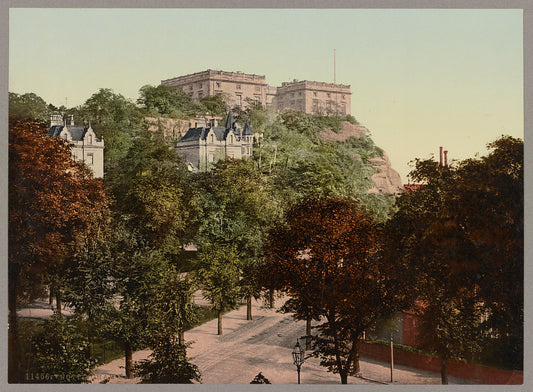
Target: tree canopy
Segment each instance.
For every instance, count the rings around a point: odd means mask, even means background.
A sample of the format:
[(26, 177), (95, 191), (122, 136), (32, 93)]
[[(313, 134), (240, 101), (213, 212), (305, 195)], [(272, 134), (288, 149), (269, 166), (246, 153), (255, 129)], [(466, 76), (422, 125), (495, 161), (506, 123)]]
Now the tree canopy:
[(322, 316), (325, 321), (317, 327), (320, 332), (315, 338), (314, 355), (321, 357), (321, 364), (330, 370), (340, 374), (342, 383), (346, 383), (353, 365), (358, 366), (358, 344), (365, 330), (372, 326), (379, 317), (383, 317), (404, 306), (404, 297), (398, 294), (396, 287), (399, 271), (395, 270), (394, 264), (388, 264), (380, 257), (381, 233), (377, 225), (362, 210), (356, 202), (350, 199), (328, 198), (306, 199), (287, 212), (287, 225), (273, 229), (266, 247), (267, 261), (264, 267), (265, 283), (268, 288), (281, 289), (293, 298), (287, 308), (295, 313), (295, 317), (302, 319), (310, 317), (319, 320)]

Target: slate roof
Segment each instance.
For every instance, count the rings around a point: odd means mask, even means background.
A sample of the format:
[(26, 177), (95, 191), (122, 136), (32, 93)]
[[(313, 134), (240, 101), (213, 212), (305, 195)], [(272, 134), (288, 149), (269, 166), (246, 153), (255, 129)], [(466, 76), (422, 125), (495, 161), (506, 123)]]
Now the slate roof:
[(185, 142), (192, 141), (205, 140), (208, 134), (211, 129), (214, 131), (216, 139), (219, 141), (225, 140), (226, 130), (224, 127), (214, 127), (212, 128), (201, 127), (197, 128), (190, 128), (182, 138), (181, 138), (179, 142)]
[[(82, 141), (89, 127), (77, 126), (66, 126), (67, 129), (71, 136), (73, 141)], [(58, 137), (65, 127), (65, 126), (61, 125), (52, 126), (49, 130), (48, 136)], [(98, 137), (94, 137), (96, 142), (100, 142), (100, 139)]]
[(252, 132), (250, 127), (248, 121), (246, 121), (244, 128), (242, 132), (242, 135), (253, 135), (253, 132)]

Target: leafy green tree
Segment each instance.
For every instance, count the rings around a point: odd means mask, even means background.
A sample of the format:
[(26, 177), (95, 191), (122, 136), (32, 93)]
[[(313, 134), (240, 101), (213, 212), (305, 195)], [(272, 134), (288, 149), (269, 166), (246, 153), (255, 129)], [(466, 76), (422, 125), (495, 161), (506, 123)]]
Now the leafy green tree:
[(184, 339), (184, 327), (194, 321), (195, 315), (191, 300), (194, 288), (190, 279), (185, 276), (181, 276), (177, 270), (171, 267), (164, 272), (161, 281), (154, 291), (151, 310), (151, 319), (152, 325), (150, 330), (151, 340), (150, 346), (152, 350), (151, 359), (143, 361), (135, 365), (134, 370), (146, 383), (189, 383), (193, 380), (200, 381), (200, 374), (197, 367), (190, 363), (186, 355), (187, 344)]
[(201, 375), (197, 366), (190, 363), (186, 355), (186, 345), (178, 344), (176, 336), (168, 336), (164, 339), (159, 339), (153, 349), (152, 355), (150, 354), (151, 360), (145, 360), (141, 361), (135, 365), (135, 373), (142, 378), (142, 383), (165, 383), (163, 384), (177, 383), (188, 384), (194, 381), (201, 382)]
[(45, 321), (41, 331), (33, 337), (32, 342), (33, 347), (30, 360), (30, 368), (28, 372), (30, 382), (47, 383), (87, 383), (96, 363), (90, 356), (89, 342), (79, 327), (80, 317), (69, 318), (56, 314), (49, 319)]
[(222, 320), (222, 315), (224, 311), (234, 309), (237, 305), (242, 295), (239, 285), (241, 274), (239, 255), (234, 246), (222, 242), (204, 243), (200, 249), (200, 263), (198, 274), (201, 284), (203, 296), (211, 302), (211, 307), (217, 312), (218, 322), (217, 331), (218, 335), (223, 335)]
[(129, 226), (140, 233), (149, 246), (166, 254), (177, 254), (181, 252), (182, 246), (190, 241), (192, 237), (192, 224), (196, 218), (197, 208), (189, 173), (181, 158), (177, 154), (171, 143), (165, 139), (162, 133), (144, 130), (139, 132), (125, 158), (120, 172), (116, 173), (110, 181), (117, 207)]
[(219, 161), (211, 171), (202, 175), (200, 184), (203, 201), (203, 213), (198, 233), (198, 240), (201, 246), (206, 243), (209, 248), (213, 244), (223, 244), (236, 249), (236, 261), (238, 269), (242, 271), (242, 278), (240, 282), (242, 295), (247, 299), (247, 319), (251, 320), (251, 301), (252, 297), (258, 298), (260, 294), (260, 286), (257, 282), (256, 272), (264, 257), (262, 247), (263, 241), (269, 228), (274, 224), (280, 211), (277, 203), (269, 191), (268, 184), (257, 170), (251, 160), (229, 160)]
[(348, 375), (353, 372), (359, 373), (358, 347), (364, 331), (373, 326), (377, 320), (401, 309), (408, 304), (408, 299), (399, 290), (402, 280), (402, 270), (380, 257), (381, 235), (379, 228), (361, 209), (355, 201), (349, 199), (329, 198), (306, 199), (287, 212), (286, 226), (274, 228), (266, 246), (268, 257), (263, 269), (264, 283), (287, 293), (292, 299), (286, 309), (295, 312), (296, 319), (325, 319), (317, 328), (320, 333), (314, 337), (315, 342), (313, 355), (321, 358), (321, 365), (340, 375), (342, 384), (346, 384)]
[(163, 85), (154, 86), (146, 85), (139, 90), (139, 96), (137, 103), (143, 108), (146, 115), (155, 116), (166, 116), (174, 118), (180, 118), (187, 119), (198, 114), (200, 107), (192, 101), (192, 100), (183, 90), (171, 88)]
[(13, 120), (31, 120), (36, 121), (42, 124), (47, 124), (50, 120), (50, 115), (53, 113), (51, 109), (42, 98), (33, 93), (18, 94), (9, 92), (9, 118)]
[[(423, 185), (416, 191), (404, 193), (398, 200), (396, 213), (389, 223), (387, 232), (389, 240), (387, 255), (411, 272), (412, 282), (431, 320), (423, 324), (429, 329), (423, 331), (426, 336), (435, 335), (431, 348), (442, 358), (442, 381), (447, 382), (446, 361), (451, 358), (464, 358), (467, 352), (478, 348), (479, 336), (475, 327), (496, 339), (513, 337), (522, 342), (523, 314), (523, 143), (518, 139), (503, 137), (489, 145), (493, 150), (488, 156), (462, 161), (453, 166), (444, 167), (431, 160), (417, 160), (410, 177)], [(517, 359), (522, 356), (520, 345), (513, 354)], [(476, 324), (471, 320), (472, 314), (478, 318)], [(481, 311), (485, 320), (482, 324)]]
[(216, 95), (206, 96), (200, 99), (200, 106), (199, 111), (206, 112), (213, 116), (221, 116), (221, 117), (225, 115), (227, 111), (227, 104), (225, 99), (223, 95), (219, 94), (214, 94)]
[(108, 173), (116, 167), (121, 165), (123, 159), (131, 145), (133, 136), (136, 132), (144, 127), (144, 117), (140, 109), (132, 102), (120, 94), (116, 94), (110, 89), (102, 88), (88, 99), (74, 112), (76, 124), (91, 125), (98, 137), (105, 140), (104, 166), (106, 173), (106, 179)]

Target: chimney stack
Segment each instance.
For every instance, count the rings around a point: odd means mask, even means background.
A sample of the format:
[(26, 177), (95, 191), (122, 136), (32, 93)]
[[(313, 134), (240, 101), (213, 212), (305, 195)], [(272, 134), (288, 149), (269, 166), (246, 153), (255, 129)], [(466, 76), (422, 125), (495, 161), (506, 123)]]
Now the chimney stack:
[(447, 155), (448, 151), (446, 149), (444, 152), (444, 166), (447, 167), (448, 167)]
[(439, 147), (440, 153), (440, 162), (439, 160), (440, 166), (443, 166), (443, 147), (441, 147), (443, 146)]

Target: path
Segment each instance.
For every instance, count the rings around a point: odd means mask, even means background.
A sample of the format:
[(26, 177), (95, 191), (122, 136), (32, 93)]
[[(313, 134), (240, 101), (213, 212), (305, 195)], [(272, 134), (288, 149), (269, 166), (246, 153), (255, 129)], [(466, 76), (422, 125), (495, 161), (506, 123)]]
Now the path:
[[(291, 316), (262, 307), (262, 303), (254, 301), (253, 306), (253, 321), (246, 321), (246, 305), (223, 316), (223, 336), (217, 336), (217, 319), (212, 320), (185, 333), (186, 342), (194, 342), (188, 350), (188, 355), (192, 363), (198, 366), (202, 375), (202, 384), (248, 384), (260, 371), (272, 384), (297, 384), (297, 373), (292, 361), (291, 352), (298, 337), (305, 335), (305, 321), (294, 321)], [(362, 358), (361, 363), (362, 378), (349, 376), (348, 383), (353, 384), (390, 383), (390, 368), (388, 363)], [(324, 367), (320, 366), (318, 358), (308, 358), (302, 366), (301, 384), (340, 384), (340, 376), (327, 371)], [(440, 374), (425, 372), (395, 365), (394, 374), (394, 384), (440, 384)], [(110, 383), (139, 383), (138, 379), (127, 380), (124, 376), (124, 358), (99, 366), (95, 371), (94, 384), (106, 380)], [(133, 353), (134, 361), (145, 359), (150, 353), (149, 349)], [(464, 380), (450, 377), (449, 384), (466, 384)]]

